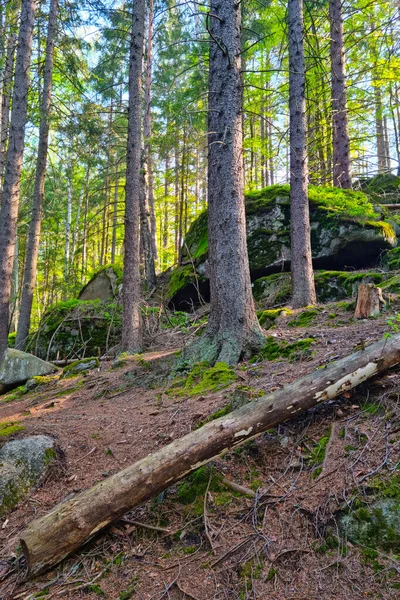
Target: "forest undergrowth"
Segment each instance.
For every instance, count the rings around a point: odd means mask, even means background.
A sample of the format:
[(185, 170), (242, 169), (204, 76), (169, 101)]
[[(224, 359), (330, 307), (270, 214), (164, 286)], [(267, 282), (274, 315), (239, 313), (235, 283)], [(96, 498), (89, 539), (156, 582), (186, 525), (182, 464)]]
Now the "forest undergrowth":
[[(304, 320), (300, 312), (280, 320), (267, 332), (265, 352), (231, 370), (225, 365), (189, 367), (175, 352), (205, 327), (206, 308), (196, 318), (170, 314), (171, 326), (156, 333), (152, 325), (153, 344), (145, 355), (100, 361), (99, 366), (78, 376), (45, 378), (30, 393), (14, 392), (0, 398), (0, 432), (15, 427), (12, 436), (46, 433), (55, 437), (59, 455), (42, 484), (1, 522), (0, 595), (5, 599), (62, 598), (156, 599), (301, 599), (398, 598), (400, 583), (400, 541), (391, 528), (384, 536), (384, 523), (368, 512), (376, 502), (399, 502), (400, 370), (395, 370), (271, 430), (260, 437), (220, 457), (125, 516), (53, 570), (33, 580), (25, 580), (26, 567), (18, 545), (18, 534), (32, 519), (50, 510), (53, 506), (207, 422), (359, 348), (377, 340), (396, 326), (397, 305), (393, 305), (378, 319), (354, 321), (346, 303), (322, 305)], [(343, 524), (350, 513), (366, 526), (368, 535), (357, 542)]]

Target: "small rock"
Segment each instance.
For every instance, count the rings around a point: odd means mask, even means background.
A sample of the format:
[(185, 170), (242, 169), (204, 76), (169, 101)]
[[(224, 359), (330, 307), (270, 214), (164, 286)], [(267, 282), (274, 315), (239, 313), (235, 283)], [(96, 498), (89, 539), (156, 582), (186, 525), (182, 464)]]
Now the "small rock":
[(31, 487), (37, 484), (51, 462), (55, 459), (56, 455), (54, 447), (54, 440), (48, 436), (38, 435), (11, 441), (6, 443), (0, 450), (0, 516), (17, 505), (20, 500), (24, 497)]
[(92, 358), (88, 358), (76, 361), (73, 363), (67, 366), (63, 369), (63, 373), (62, 377), (67, 377), (84, 373), (89, 370), (100, 367), (99, 359), (93, 356)]

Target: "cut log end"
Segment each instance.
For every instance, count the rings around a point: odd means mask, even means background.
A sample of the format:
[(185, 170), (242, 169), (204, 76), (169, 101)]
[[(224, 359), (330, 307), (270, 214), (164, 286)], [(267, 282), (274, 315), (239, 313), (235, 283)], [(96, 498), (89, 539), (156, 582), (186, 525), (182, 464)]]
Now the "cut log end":
[(357, 293), (357, 302), (354, 317), (357, 319), (364, 319), (378, 316), (381, 312), (385, 302), (382, 295), (382, 290), (372, 283), (363, 283), (359, 285)]

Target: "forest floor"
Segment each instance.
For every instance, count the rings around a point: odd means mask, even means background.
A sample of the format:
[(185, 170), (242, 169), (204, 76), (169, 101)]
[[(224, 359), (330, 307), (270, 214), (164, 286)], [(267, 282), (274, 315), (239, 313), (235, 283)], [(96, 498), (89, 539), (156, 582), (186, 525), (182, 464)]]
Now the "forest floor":
[[(310, 351), (292, 357), (244, 363), (236, 369), (236, 380), (227, 387), (195, 396), (168, 394), (172, 379), (157, 369), (164, 348), (178, 348), (199, 327), (167, 331), (157, 337), (148, 360), (150, 367), (139, 360), (128, 360), (118, 368), (112, 368), (112, 361), (106, 361), (83, 377), (58, 379), (48, 386), (9, 402), (0, 401), (0, 422), (19, 422), (25, 429), (15, 435), (46, 434), (55, 438), (59, 454), (44, 482), (0, 523), (0, 596), (1, 600), (42, 598), (87, 599), (218, 600), (318, 600), (399, 599), (400, 575), (399, 556), (351, 544), (337, 535), (336, 515), (357, 499), (368, 502), (371, 486), (387, 477), (399, 461), (400, 389), (400, 370), (394, 370), (275, 429), (212, 462), (212, 468), (206, 467), (125, 516), (51, 571), (35, 579), (25, 579), (26, 567), (18, 552), (18, 535), (33, 519), (49, 511), (55, 505), (194, 429), (199, 423), (228, 404), (236, 388), (245, 388), (250, 396), (274, 390), (359, 347), (381, 339), (388, 328), (387, 319), (397, 312), (394, 305), (378, 319), (354, 321), (350, 312), (324, 305), (310, 324), (299, 328), (281, 324), (267, 333), (279, 340), (293, 341), (313, 337)], [(220, 475), (255, 492), (254, 497), (243, 496), (224, 486)]]

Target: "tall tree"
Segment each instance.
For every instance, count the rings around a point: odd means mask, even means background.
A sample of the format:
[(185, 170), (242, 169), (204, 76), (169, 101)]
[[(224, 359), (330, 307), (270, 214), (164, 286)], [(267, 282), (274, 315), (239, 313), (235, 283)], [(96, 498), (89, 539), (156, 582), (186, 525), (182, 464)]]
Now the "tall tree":
[(346, 67), (344, 45), (344, 32), (342, 8), (342, 0), (329, 0), (330, 36), (331, 74), (332, 112), (333, 144), (333, 182), (335, 186), (343, 188), (351, 188), (350, 145), (348, 124), (346, 78)]
[(12, 105), (9, 142), (7, 151), (4, 182), (0, 215), (0, 361), (8, 344), (9, 310), (13, 264), (15, 247), (20, 189), (20, 182), (25, 136), (28, 94), (30, 79), (30, 65), (34, 20), (36, 5), (36, 0), (23, 0), (21, 12)]
[(39, 139), (32, 210), (32, 216), (30, 224), (26, 254), (26, 261), (23, 284), (16, 340), (16, 347), (20, 349), (24, 348), (29, 333), (33, 295), (36, 281), (38, 256), (41, 228), (47, 159), (50, 113), (52, 90), (52, 84), (54, 57), (54, 45), (56, 36), (57, 24), (58, 0), (51, 0), (49, 10), (43, 85), (40, 113)]
[(139, 352), (142, 348), (142, 332), (140, 276), (140, 255), (139, 232), (140, 204), (139, 192), (141, 184), (141, 126), (143, 50), (145, 22), (145, 0), (134, 0), (133, 4), (129, 70), (129, 102), (126, 183), (125, 215), (124, 261), (123, 310), (121, 350), (131, 352)]
[(306, 109), (303, 7), (303, 0), (288, 0), (289, 66), (289, 101), (290, 123), (290, 187), (291, 209), (291, 261), (292, 283), (292, 303), (294, 307), (301, 307), (316, 303), (316, 298), (312, 264), (308, 195), (308, 176), (306, 138)]
[(246, 229), (244, 197), (242, 106), (241, 59), (241, 4), (235, 0), (212, 0), (207, 18), (208, 28), (210, 36), (208, 116), (208, 189), (209, 195), (208, 228), (210, 276), (211, 312), (206, 331), (199, 343), (199, 354), (209, 361), (222, 361), (235, 365), (242, 356), (260, 348), (264, 342), (264, 337), (257, 320), (253, 301), (246, 241)]

